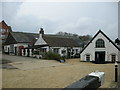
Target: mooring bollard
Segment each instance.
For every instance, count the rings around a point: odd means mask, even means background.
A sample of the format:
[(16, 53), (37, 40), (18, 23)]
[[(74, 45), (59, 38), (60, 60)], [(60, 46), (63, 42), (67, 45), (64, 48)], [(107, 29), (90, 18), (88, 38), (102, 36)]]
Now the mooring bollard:
[(105, 73), (104, 72), (100, 72), (96, 71), (98, 72), (93, 72), (89, 74), (81, 79), (75, 82), (67, 87), (62, 89), (63, 90), (67, 90), (71, 89), (78, 90), (85, 90), (91, 88), (93, 90), (94, 89), (95, 90), (101, 86), (102, 84), (103, 86), (104, 81), (104, 77)]
[(115, 82), (118, 82), (118, 65), (116, 61), (115, 64)]

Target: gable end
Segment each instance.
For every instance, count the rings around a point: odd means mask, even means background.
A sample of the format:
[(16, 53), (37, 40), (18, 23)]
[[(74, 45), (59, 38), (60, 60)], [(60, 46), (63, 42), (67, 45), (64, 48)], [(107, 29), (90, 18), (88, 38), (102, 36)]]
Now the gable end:
[(5, 45), (16, 44), (17, 43), (15, 39), (14, 38), (11, 33), (9, 33), (7, 38), (5, 42)]
[(88, 42), (88, 44), (84, 47), (80, 53), (81, 53), (87, 48), (90, 43), (92, 43), (92, 41), (95, 39), (93, 38), (97, 38), (95, 37), (100, 33), (107, 38), (109, 42), (111, 42), (120, 52), (120, 49), (111, 39), (100, 30), (99, 30), (95, 36), (89, 41), (91, 42)]

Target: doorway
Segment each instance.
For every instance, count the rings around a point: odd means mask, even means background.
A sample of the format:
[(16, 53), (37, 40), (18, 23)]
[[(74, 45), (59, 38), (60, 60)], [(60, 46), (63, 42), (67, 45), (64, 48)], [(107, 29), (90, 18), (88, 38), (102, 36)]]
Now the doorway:
[(95, 63), (100, 64), (106, 63), (105, 62), (105, 51), (98, 51), (96, 52), (95, 53)]
[(22, 56), (22, 48), (24, 48), (24, 46), (19, 46), (19, 55)]

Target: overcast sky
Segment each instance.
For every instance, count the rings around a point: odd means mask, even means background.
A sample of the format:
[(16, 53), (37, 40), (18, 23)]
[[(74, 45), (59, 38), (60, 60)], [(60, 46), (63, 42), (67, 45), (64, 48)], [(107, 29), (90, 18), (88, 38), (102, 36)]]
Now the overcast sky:
[[(2, 7), (2, 19), (0, 16), (0, 20), (5, 20), (6, 23), (12, 27), (13, 31), (27, 32), (31, 32), (38, 33), (40, 28), (42, 27), (45, 29), (45, 33), (48, 34), (56, 34), (56, 33), (61, 31), (65, 32), (74, 33), (81, 35), (87, 35), (85, 34), (93, 35), (100, 29), (106, 34), (113, 40), (117, 38), (118, 36), (118, 3), (116, 2), (55, 2), (57, 3), (53, 2), (2, 2), (2, 5), (0, 2), (0, 7)], [(0, 10), (1, 12), (1, 8)]]

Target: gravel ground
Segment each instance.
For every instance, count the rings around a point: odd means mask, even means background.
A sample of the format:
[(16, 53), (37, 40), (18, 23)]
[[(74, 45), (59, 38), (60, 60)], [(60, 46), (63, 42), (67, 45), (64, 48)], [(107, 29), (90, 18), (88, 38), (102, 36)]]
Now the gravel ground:
[[(67, 62), (63, 63), (60, 63), (56, 61), (52, 60), (28, 60), (30, 59), (25, 57), (26, 60), (25, 61), (19, 60), (11, 63), (9, 64), (19, 69), (3, 69), (2, 78), (2, 84), (3, 88), (63, 88), (69, 85), (85, 76), (90, 73), (97, 70), (104, 72), (105, 72), (105, 80), (104, 85), (103, 85), (99, 88), (107, 88), (116, 87), (116, 84), (118, 83), (113, 83), (114, 81), (114, 64), (110, 63), (111, 64), (96, 64), (88, 62), (80, 62), (80, 60), (78, 59), (70, 59), (65, 61)], [(24, 59), (23, 56), (22, 59)], [(16, 56), (15, 58), (17, 58)]]

